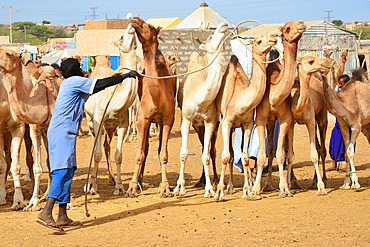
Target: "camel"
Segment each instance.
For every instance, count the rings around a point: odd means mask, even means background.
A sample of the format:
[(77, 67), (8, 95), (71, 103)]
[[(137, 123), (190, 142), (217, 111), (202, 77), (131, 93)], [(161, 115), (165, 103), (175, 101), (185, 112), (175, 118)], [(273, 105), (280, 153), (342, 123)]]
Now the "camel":
[[(370, 83), (364, 72), (360, 70), (353, 71), (351, 80), (342, 88), (340, 93), (335, 92), (335, 85), (336, 81), (335, 76), (335, 70), (331, 69), (326, 78), (324, 76), (323, 84), (327, 107), (329, 112), (336, 117), (340, 125), (340, 129), (342, 133), (346, 149), (345, 160), (346, 158), (346, 176), (343, 185), (339, 188), (344, 189), (356, 189), (360, 188), (360, 184), (358, 182), (358, 177), (356, 173), (354, 161), (354, 145), (358, 136), (361, 132), (366, 136), (370, 145), (370, 97)], [(349, 135), (349, 126), (352, 130), (352, 136)], [(350, 185), (352, 179), (351, 187)]]
[[(138, 96), (139, 94), (139, 109), (138, 124), (139, 142), (135, 170), (126, 195), (138, 196), (137, 190), (142, 181), (146, 158), (148, 153), (149, 144), (148, 140), (149, 134), (150, 123), (154, 122), (159, 124), (160, 130), (158, 154), (162, 170), (162, 180), (160, 184), (159, 196), (170, 196), (170, 191), (167, 176), (167, 170), (168, 152), (167, 148), (169, 136), (171, 130), (174, 122), (176, 85), (176, 78), (155, 79), (144, 77), (139, 80)], [(155, 28), (150, 24), (146, 23), (139, 17), (134, 17), (130, 22), (135, 29), (138, 38), (142, 45), (144, 61), (144, 71), (145, 75), (157, 77), (170, 76), (174, 74), (166, 63), (162, 54), (158, 49), (158, 35), (162, 29), (161, 27)]]
[[(327, 73), (333, 65), (333, 62), (326, 58), (318, 58), (310, 56), (306, 56), (298, 59), (298, 72), (299, 80), (296, 80), (291, 92), (291, 108), (293, 119), (292, 124), (290, 128), (293, 128), (295, 122), (306, 125), (309, 135), (311, 159), (314, 165), (317, 182), (317, 195), (326, 195), (325, 185), (320, 175), (318, 153), (316, 134), (316, 118), (319, 127), (321, 139), (321, 146), (325, 146), (325, 137), (327, 125), (327, 110), (325, 106), (325, 100), (320, 91), (322, 92), (322, 88), (315, 86), (315, 81), (317, 85), (318, 78), (312, 76), (315, 72)], [(288, 152), (293, 152), (293, 137), (294, 131), (291, 130), (292, 135), (288, 140)], [(323, 163), (323, 170), (325, 170), (325, 161), (326, 151), (324, 148), (324, 155), (321, 151), (321, 156)]]
[(232, 56), (222, 80), (222, 85), (216, 99), (218, 111), (221, 113), (222, 117), (221, 123), (224, 147), (222, 153), (222, 169), (219, 183), (217, 187), (217, 192), (214, 197), (217, 200), (225, 200), (225, 185), (224, 181), (226, 168), (228, 163), (230, 164), (230, 171), (229, 184), (226, 192), (230, 194), (234, 192), (232, 182), (233, 159), (229, 153), (233, 153), (231, 145), (231, 129), (242, 126), (244, 133), (244, 141), (242, 158), (242, 162), (244, 167), (244, 179), (243, 194), (242, 198), (246, 198), (250, 190), (250, 181), (251, 177), (250, 170), (248, 165), (249, 161), (248, 147), (250, 135), (252, 131), (254, 123), (254, 109), (260, 102), (264, 95), (266, 87), (266, 62), (266, 56), (271, 49), (277, 42), (277, 38), (272, 35), (268, 37), (264, 36), (258, 37), (251, 41), (253, 58), (253, 75), (252, 84), (249, 80), (248, 77), (241, 66), (236, 56)]
[[(266, 159), (265, 142), (265, 128), (268, 127), (268, 132), (277, 117), (280, 123), (278, 145), (276, 154), (279, 168), (280, 180), (279, 189), (280, 187), (280, 196), (291, 196), (288, 184), (284, 176), (283, 165), (285, 158), (284, 148), (283, 148), (285, 136), (288, 132), (289, 127), (292, 121), (292, 114), (290, 108), (290, 104), (286, 100), (290, 93), (294, 83), (297, 70), (296, 58), (297, 56), (298, 42), (306, 28), (303, 21), (287, 22), (284, 26), (279, 28), (282, 33), (282, 43), (284, 48), (283, 65), (281, 69), (274, 63), (269, 64), (266, 69), (267, 73), (267, 85), (265, 93), (262, 100), (256, 110), (256, 117), (255, 121), (259, 138), (260, 148), (257, 156), (258, 162), (258, 169), (255, 183), (250, 194), (246, 199), (261, 199), (260, 193), (261, 185), (262, 169)], [(288, 169), (293, 161), (293, 152), (287, 152)], [(289, 172), (287, 177), (291, 178)]]
[[(39, 185), (42, 172), (41, 157), (41, 130), (46, 129), (51, 118), (51, 114), (54, 106), (59, 86), (56, 80), (54, 67), (44, 67), (39, 79), (35, 85), (32, 83), (30, 74), (22, 63), (18, 53), (12, 51), (7, 49), (0, 49), (0, 67), (4, 74), (3, 78), (3, 82), (7, 92), (11, 115), (16, 118), (25, 123), (30, 124), (30, 131), (32, 142), (35, 152), (35, 161), (33, 169), (35, 178), (35, 182), (33, 194), (29, 204), (25, 210), (39, 210), (38, 204), (39, 202)], [(14, 143), (13, 146), (14, 158), (11, 167), (15, 185), (15, 191), (14, 202), (12, 208), (17, 210), (25, 206), (21, 190), (19, 178), (20, 166), (18, 154), (24, 131), (23, 125), (18, 131), (18, 135), (12, 134)], [(43, 136), (45, 145), (47, 148), (47, 137)]]
[[(325, 168), (325, 163), (327, 152), (325, 146), (326, 135), (328, 122), (327, 111), (321, 76), (322, 75), (317, 74), (310, 77), (308, 92), (313, 109), (315, 114), (315, 118), (319, 131), (320, 139), (320, 143), (317, 137), (315, 137), (316, 141), (316, 149), (318, 153), (319, 161), (321, 158), (322, 170), (323, 174), (322, 179), (325, 186), (328, 186), (327, 178)], [(330, 58), (330, 53), (326, 50), (324, 50), (324, 57), (334, 64), (335, 75), (336, 79), (343, 74), (346, 61), (346, 58), (348, 54), (348, 49), (342, 49), (340, 54), (341, 58), (339, 62), (339, 65), (335, 64), (335, 60)], [(272, 183), (272, 161), (274, 156), (273, 153), (273, 148), (272, 144), (270, 149), (269, 147), (268, 164), (268, 175), (265, 187), (263, 188), (266, 190), (273, 190)], [(315, 174), (312, 183), (309, 187), (311, 189), (317, 188), (317, 175), (315, 169)], [(291, 109), (293, 113), (294, 118), (299, 118), (296, 114), (294, 117), (294, 111), (296, 111), (292, 105), (297, 103), (298, 97), (295, 97), (291, 103)], [(273, 131), (269, 127), (268, 135), (269, 143), (272, 143), (273, 137)], [(291, 93), (295, 93), (300, 90), (299, 84), (300, 83), (296, 82), (293, 89)], [(292, 175), (291, 179), (295, 180), (291, 182), (296, 188), (300, 187), (295, 179), (293, 171), (292, 169)], [(302, 119), (296, 119), (295, 121), (302, 122)], [(301, 109), (310, 109), (310, 107)], [(323, 194), (320, 191), (319, 195)], [(312, 118), (305, 118), (308, 119), (314, 119)], [(327, 73), (328, 71), (324, 72)]]
[[(114, 195), (119, 195), (124, 193), (121, 177), (122, 151), (123, 140), (127, 132), (129, 121), (129, 114), (128, 109), (134, 101), (137, 93), (138, 84), (136, 78), (130, 78), (125, 80), (120, 84), (116, 86), (115, 94), (112, 99), (106, 113), (103, 123), (106, 138), (104, 142), (105, 151), (109, 173), (109, 182), (115, 185)], [(104, 111), (111, 94), (113, 94), (114, 86), (91, 96), (86, 103), (85, 108), (86, 115), (89, 125), (93, 127), (95, 138), (98, 138), (96, 148), (94, 155), (94, 168), (87, 188), (91, 194), (97, 193), (97, 184), (96, 182), (99, 163), (102, 157), (101, 146), (101, 135), (97, 135), (98, 128), (102, 120), (102, 115)], [(136, 70), (137, 62), (135, 50), (136, 50), (136, 44), (135, 31), (133, 27), (129, 25), (119, 41), (119, 45), (121, 52), (121, 66), (131, 69)], [(113, 75), (114, 71), (110, 68), (108, 57), (102, 56), (96, 56), (96, 66), (94, 71), (91, 75), (92, 78), (103, 78)], [(117, 178), (115, 181), (110, 163), (110, 145), (115, 129), (118, 129), (118, 134), (115, 158), (117, 173)]]
[[(210, 153), (215, 156), (215, 145), (218, 122), (218, 113), (216, 107), (215, 99), (221, 86), (222, 73), (225, 57), (223, 53), (223, 41), (228, 25), (227, 23), (220, 23), (212, 36), (208, 38), (206, 43), (200, 45), (200, 49), (205, 50), (206, 54), (204, 58), (198, 53), (194, 51), (191, 55), (188, 68), (188, 72), (200, 69), (211, 62), (217, 56), (213, 63), (205, 70), (195, 73), (187, 75), (179, 87), (178, 100), (179, 107), (182, 111), (182, 122), (181, 126), (182, 144), (180, 155), (180, 159), (181, 165), (180, 172), (176, 187), (174, 191), (174, 195), (186, 195), (184, 174), (186, 161), (188, 156), (188, 141), (190, 126), (192, 125), (200, 137), (203, 148), (202, 161), (205, 174), (205, 192), (204, 197), (214, 196), (214, 192), (212, 186), (209, 175)], [(215, 157), (212, 156), (213, 166), (215, 168)]]

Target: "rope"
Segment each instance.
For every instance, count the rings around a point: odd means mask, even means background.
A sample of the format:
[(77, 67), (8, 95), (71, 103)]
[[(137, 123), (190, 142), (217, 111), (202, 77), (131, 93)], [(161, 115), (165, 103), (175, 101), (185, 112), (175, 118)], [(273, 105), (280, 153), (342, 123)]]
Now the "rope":
[[(181, 76), (185, 76), (191, 74), (199, 72), (206, 69), (211, 66), (214, 61), (215, 61), (221, 50), (223, 46), (223, 45), (231, 36), (232, 35), (238, 38), (239, 39), (235, 33), (234, 32), (237, 28), (240, 25), (247, 22), (255, 22), (259, 24), (264, 28), (266, 37), (267, 37), (267, 31), (264, 25), (258, 21), (254, 20), (248, 20), (238, 23), (230, 33), (222, 42), (218, 49), (216, 54), (212, 61), (206, 66), (200, 69), (180, 74), (167, 76), (158, 77), (154, 76), (151, 76), (138, 72), (139, 75), (152, 79), (161, 79), (176, 78)], [(278, 49), (280, 57), (272, 61), (264, 62), (265, 63), (272, 63), (276, 61), (281, 58), (281, 53)], [(121, 68), (120, 71), (125, 69), (126, 70), (132, 70), (128, 68)], [(248, 46), (247, 49), (249, 50)], [(252, 55), (254, 56), (253, 52)], [(258, 57), (257, 60), (259, 60)], [(243, 42), (242, 43), (245, 45)], [(264, 61), (259, 61), (262, 62)]]
[(149, 196), (144, 195), (143, 192), (142, 188), (139, 182), (136, 182), (131, 180), (132, 183), (138, 184), (139, 190), (140, 188), (140, 193), (143, 197), (152, 198), (157, 195), (159, 194), (161, 186), (162, 183), (167, 182), (168, 182), (168, 180), (164, 180), (160, 182), (157, 193), (155, 195)]
[(86, 186), (85, 195), (85, 212), (87, 217), (90, 217), (90, 215), (87, 208), (87, 197), (89, 180), (91, 167), (93, 156), (96, 146), (97, 141), (101, 130), (103, 121), (108, 107), (114, 95), (118, 85), (116, 85), (110, 97), (104, 110), (100, 124), (96, 136), (93, 147), (90, 160), (88, 169)]

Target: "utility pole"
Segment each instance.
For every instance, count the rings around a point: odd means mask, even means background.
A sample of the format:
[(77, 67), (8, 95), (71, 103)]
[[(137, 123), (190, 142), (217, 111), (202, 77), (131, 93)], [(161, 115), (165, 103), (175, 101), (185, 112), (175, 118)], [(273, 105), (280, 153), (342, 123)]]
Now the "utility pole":
[(4, 5), (6, 6), (2, 6), (2, 8), (8, 8), (10, 12), (10, 43), (12, 43), (12, 17), (11, 19), (12, 13), (12, 9), (17, 10), (15, 11), (19, 12), (18, 9), (14, 8), (15, 7), (8, 5)]
[(334, 18), (334, 17), (329, 14), (332, 13), (334, 11), (330, 10), (329, 11), (325, 11), (327, 14), (328, 12), (328, 16), (327, 17), (323, 17), (329, 21), (327, 22), (331, 22), (331, 19)]
[(93, 10), (93, 14), (89, 16), (92, 16), (92, 19), (96, 19), (97, 15), (98, 16), (95, 11), (96, 11), (97, 7), (89, 7)]
[(25, 39), (25, 43), (27, 43), (27, 34), (26, 31), (27, 33), (26, 26), (26, 25), (24, 25)]

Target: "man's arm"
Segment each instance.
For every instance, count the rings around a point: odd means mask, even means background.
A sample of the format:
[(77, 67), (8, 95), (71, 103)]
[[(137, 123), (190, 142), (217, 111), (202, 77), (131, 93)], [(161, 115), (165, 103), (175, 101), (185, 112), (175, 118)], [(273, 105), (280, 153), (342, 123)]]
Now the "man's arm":
[(141, 76), (135, 71), (133, 70), (129, 72), (130, 73), (116, 75), (109, 77), (97, 80), (93, 90), (92, 94), (94, 94), (108, 87), (113, 86), (122, 82), (124, 79), (129, 78), (138, 78)]

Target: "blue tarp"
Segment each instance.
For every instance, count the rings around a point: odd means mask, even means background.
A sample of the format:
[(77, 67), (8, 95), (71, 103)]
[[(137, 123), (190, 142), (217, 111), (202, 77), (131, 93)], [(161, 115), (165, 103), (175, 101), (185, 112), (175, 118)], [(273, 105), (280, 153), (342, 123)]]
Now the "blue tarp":
[(110, 56), (111, 67), (114, 71), (115, 70), (119, 67), (120, 63), (120, 61), (119, 56)]

